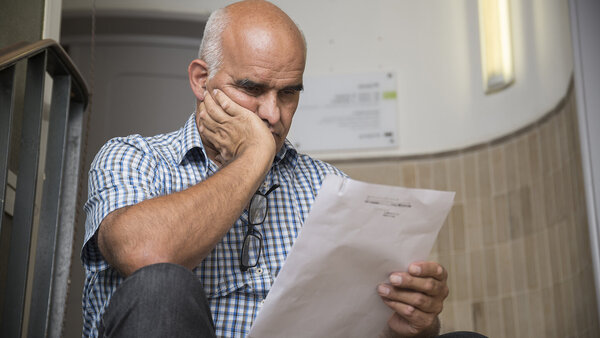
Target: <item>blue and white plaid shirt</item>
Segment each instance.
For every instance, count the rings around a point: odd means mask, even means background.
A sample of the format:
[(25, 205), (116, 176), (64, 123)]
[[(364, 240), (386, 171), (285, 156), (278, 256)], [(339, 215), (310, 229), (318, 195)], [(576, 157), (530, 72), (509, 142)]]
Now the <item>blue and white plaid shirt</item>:
[[(170, 194), (190, 187), (206, 179), (217, 171), (217, 166), (206, 156), (193, 114), (182, 129), (171, 133), (147, 138), (136, 135), (112, 139), (100, 150), (92, 164), (89, 174), (89, 193), (85, 208), (87, 215), (85, 240), (81, 256), (86, 272), (83, 300), (84, 336), (97, 336), (97, 327), (114, 291), (123, 279), (106, 261), (99, 251), (95, 235), (103, 218), (114, 210), (158, 196)], [(261, 189), (264, 193), (272, 184), (279, 184), (280, 188), (269, 194), (269, 209), (265, 223), (258, 227), (263, 236), (263, 251), (257, 267), (241, 272), (239, 265), (239, 255), (246, 229), (244, 212), (207, 258), (194, 271), (203, 285), (210, 305), (218, 337), (241, 337), (246, 336), (273, 282), (283, 265), (326, 175), (330, 174), (343, 175), (339, 170), (328, 164), (298, 153), (287, 141), (276, 157)]]

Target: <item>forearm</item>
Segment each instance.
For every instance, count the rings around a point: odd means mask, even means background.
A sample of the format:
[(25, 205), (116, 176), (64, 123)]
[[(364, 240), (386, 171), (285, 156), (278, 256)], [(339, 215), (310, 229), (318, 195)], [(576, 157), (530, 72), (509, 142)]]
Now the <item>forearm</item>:
[(256, 190), (262, 182), (270, 166), (272, 157), (250, 154), (246, 154), (231, 162), (205, 181), (180, 192), (147, 200), (132, 206), (117, 210), (106, 217), (102, 223), (98, 232), (98, 246), (108, 262), (126, 276), (144, 266), (161, 262), (170, 262), (192, 268), (200, 264), (227, 232), (239, 216)]

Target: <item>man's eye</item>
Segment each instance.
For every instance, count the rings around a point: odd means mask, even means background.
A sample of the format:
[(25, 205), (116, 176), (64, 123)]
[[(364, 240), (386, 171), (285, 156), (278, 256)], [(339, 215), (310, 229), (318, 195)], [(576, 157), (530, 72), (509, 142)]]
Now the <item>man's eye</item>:
[(261, 94), (262, 93), (262, 89), (257, 87), (243, 87), (243, 90), (248, 94), (252, 96), (257, 96)]
[(289, 96), (295, 95), (298, 91), (293, 89), (289, 89), (285, 90), (282, 90), (280, 93), (280, 95)]

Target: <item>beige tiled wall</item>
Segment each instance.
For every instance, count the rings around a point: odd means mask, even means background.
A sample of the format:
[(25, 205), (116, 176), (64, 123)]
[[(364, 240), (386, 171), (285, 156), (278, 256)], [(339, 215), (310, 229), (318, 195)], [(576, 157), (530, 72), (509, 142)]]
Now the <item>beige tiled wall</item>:
[(363, 161), (342, 161), (335, 164), (355, 179), (376, 183), (457, 191), (454, 205), (440, 233), (430, 257), (448, 268), (450, 293), (441, 316), (444, 331), (473, 330), (494, 337), (599, 337), (598, 316), (589, 243), (574, 93), (572, 87), (556, 108), (537, 122), (510, 135), (486, 144), (450, 153), (417, 157)]

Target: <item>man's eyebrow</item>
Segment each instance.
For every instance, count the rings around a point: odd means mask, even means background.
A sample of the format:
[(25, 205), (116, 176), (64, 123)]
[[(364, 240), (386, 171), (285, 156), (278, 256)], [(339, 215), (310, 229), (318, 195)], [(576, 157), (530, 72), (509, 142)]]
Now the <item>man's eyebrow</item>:
[[(247, 79), (241, 79), (234, 82), (236, 86), (243, 88), (264, 89), (266, 89), (268, 86), (264, 84), (255, 82), (251, 80)], [(281, 90), (285, 90), (302, 91), (304, 88), (302, 83), (301, 83), (293, 85), (287, 86), (281, 89)]]
[(264, 88), (268, 87), (264, 84), (258, 83), (248, 79), (241, 79), (235, 81), (235, 85), (239, 87), (246, 88), (264, 89)]
[(282, 90), (288, 90), (299, 91), (297, 92), (303, 91), (304, 88), (302, 83), (294, 85), (284, 87)]

